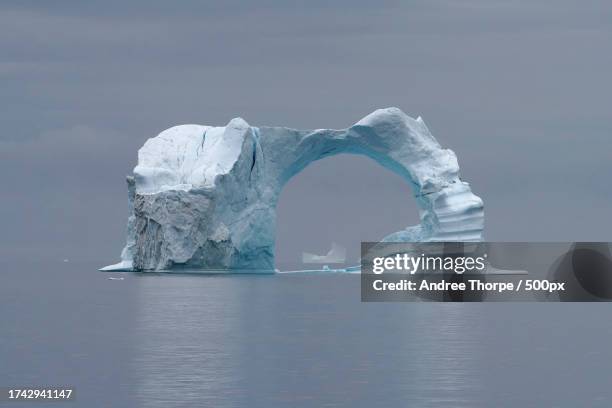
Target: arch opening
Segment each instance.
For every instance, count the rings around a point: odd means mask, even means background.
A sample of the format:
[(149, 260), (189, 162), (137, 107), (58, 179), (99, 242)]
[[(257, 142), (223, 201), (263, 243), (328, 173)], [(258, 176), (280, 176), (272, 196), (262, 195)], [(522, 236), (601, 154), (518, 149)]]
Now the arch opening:
[[(419, 223), (418, 207), (410, 184), (402, 177), (366, 155), (346, 153), (341, 153), (308, 163), (286, 183), (277, 202), (276, 217), (275, 267), (280, 270), (320, 269), (327, 263), (333, 269), (359, 264), (360, 241), (379, 241), (391, 232)], [(320, 261), (316, 262), (304, 262), (303, 253), (326, 255), (334, 243), (337, 248), (346, 248), (345, 261), (341, 263)]]

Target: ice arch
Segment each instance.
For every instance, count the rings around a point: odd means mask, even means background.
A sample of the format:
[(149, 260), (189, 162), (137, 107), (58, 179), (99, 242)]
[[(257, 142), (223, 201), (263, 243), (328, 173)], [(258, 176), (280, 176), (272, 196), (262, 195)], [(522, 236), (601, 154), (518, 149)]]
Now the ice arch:
[(280, 127), (252, 127), (240, 118), (234, 119), (224, 127), (189, 125), (176, 126), (147, 141), (138, 153), (138, 162), (133, 177), (128, 177), (130, 213), (128, 224), (127, 244), (122, 253), (122, 262), (104, 269), (162, 270), (183, 268), (200, 269), (265, 271), (274, 269), (275, 217), (276, 204), (283, 186), (294, 176), (315, 160), (341, 153), (361, 154), (369, 157), (399, 175), (410, 184), (420, 211), (421, 224), (387, 235), (386, 241), (473, 241), (481, 239), (484, 220), (482, 200), (472, 193), (468, 184), (460, 180), (457, 159), (451, 150), (441, 148), (420, 118), (414, 120), (395, 107), (375, 111), (347, 129), (302, 131)]

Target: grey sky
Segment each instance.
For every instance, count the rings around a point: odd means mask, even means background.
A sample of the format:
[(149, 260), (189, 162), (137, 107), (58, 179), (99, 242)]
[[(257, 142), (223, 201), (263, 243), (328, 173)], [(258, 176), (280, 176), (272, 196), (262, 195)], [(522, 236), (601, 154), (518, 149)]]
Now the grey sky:
[[(284, 125), (297, 128), (346, 127), (378, 107), (397, 106), (412, 116), (422, 115), (437, 140), (457, 153), (464, 178), (486, 202), (486, 236), (492, 240), (612, 240), (612, 80), (612, 3), (604, 1), (431, 1), (379, 2), (339, 1), (330, 6), (324, 1), (289, 2), (268, 0), (246, 4), (242, 1), (194, 2), (150, 2), (4, 1), (0, 6), (0, 95), (1, 101), (0, 168), (1, 202), (0, 257), (24, 256), (46, 260), (69, 258), (88, 260), (102, 265), (116, 259), (123, 244), (126, 215), (126, 191), (123, 178), (135, 164), (137, 148), (147, 139), (175, 123), (224, 124), (237, 115), (254, 125)], [(287, 186), (279, 204), (279, 259), (291, 261), (303, 250), (325, 252), (333, 240), (351, 247), (363, 237), (370, 239), (417, 221), (416, 208), (406, 187), (397, 177), (362, 158), (335, 157), (313, 164)]]

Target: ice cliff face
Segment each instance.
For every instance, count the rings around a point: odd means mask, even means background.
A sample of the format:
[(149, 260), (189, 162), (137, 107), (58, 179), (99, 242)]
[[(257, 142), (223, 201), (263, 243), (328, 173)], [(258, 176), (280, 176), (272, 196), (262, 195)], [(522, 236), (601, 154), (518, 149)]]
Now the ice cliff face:
[(421, 119), (412, 119), (396, 107), (375, 111), (347, 129), (302, 131), (280, 127), (251, 127), (241, 118), (232, 119), (225, 127), (190, 125), (175, 126), (147, 141), (138, 153), (138, 161), (133, 177), (128, 177), (129, 207), (127, 242), (119, 264), (108, 266), (104, 270), (130, 270), (205, 269), (269, 271), (274, 269), (275, 211), (280, 192), (287, 181), (315, 160), (341, 153), (361, 154), (369, 157), (404, 178), (411, 186), (420, 209), (421, 224), (389, 235), (384, 241), (481, 241), (484, 220), (482, 200), (472, 193), (468, 184), (460, 180), (457, 159), (451, 150), (441, 148)]

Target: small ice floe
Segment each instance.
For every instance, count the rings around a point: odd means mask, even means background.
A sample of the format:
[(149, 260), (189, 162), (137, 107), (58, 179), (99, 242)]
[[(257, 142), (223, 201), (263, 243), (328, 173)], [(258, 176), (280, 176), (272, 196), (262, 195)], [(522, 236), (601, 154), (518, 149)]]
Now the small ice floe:
[(124, 277), (108, 277), (108, 280), (124, 280)]

